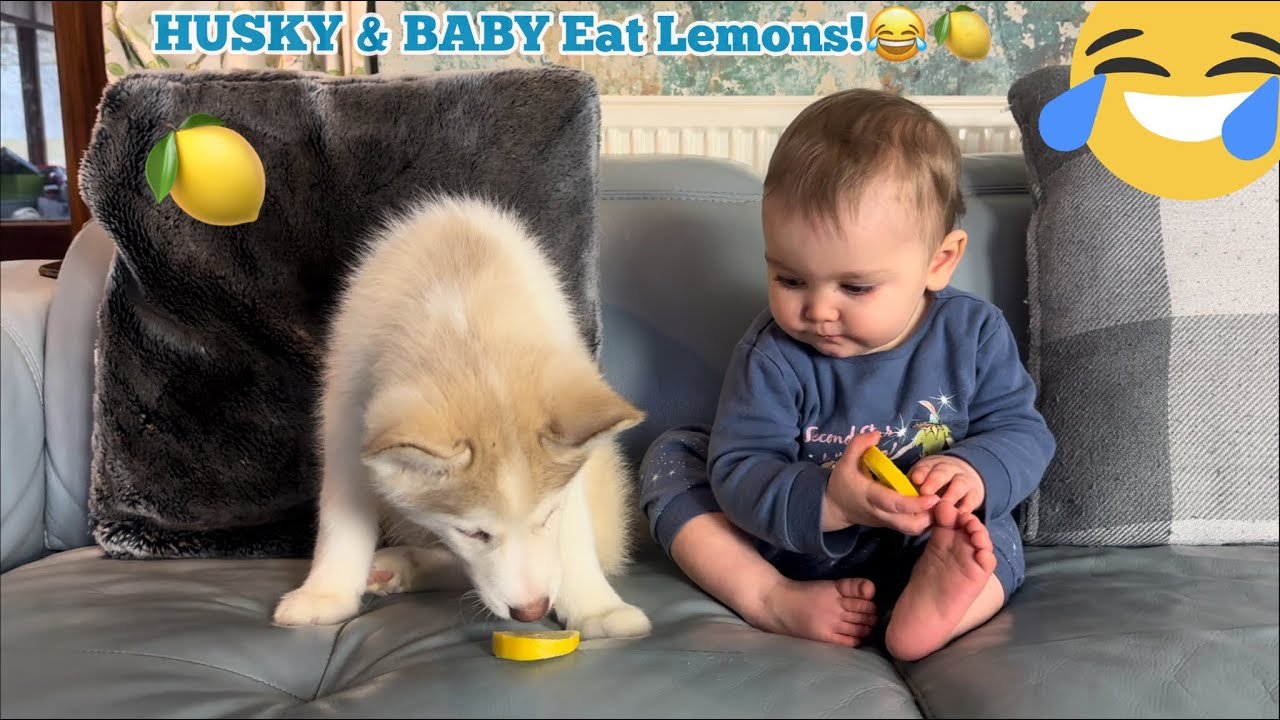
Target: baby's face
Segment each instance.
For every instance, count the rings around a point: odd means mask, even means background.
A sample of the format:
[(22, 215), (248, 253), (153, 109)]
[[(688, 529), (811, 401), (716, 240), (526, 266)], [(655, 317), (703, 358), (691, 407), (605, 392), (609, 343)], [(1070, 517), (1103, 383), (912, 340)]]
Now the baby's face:
[(936, 272), (937, 254), (929, 252), (937, 225), (928, 214), (903, 202), (896, 183), (881, 181), (868, 190), (858, 208), (845, 212), (839, 225), (789, 211), (776, 201), (766, 200), (763, 214), (770, 306), (774, 318), (789, 335), (831, 357), (843, 358), (890, 349), (909, 337), (923, 309), (926, 289), (939, 289), (949, 282), (950, 268)]

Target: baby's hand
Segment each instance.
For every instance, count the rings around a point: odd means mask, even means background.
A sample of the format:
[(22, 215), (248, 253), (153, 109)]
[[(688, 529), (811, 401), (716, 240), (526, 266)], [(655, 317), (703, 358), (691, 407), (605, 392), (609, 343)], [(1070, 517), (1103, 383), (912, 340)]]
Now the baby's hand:
[(922, 496), (941, 495), (939, 505), (953, 507), (960, 514), (975, 512), (985, 499), (985, 486), (976, 470), (966, 462), (957, 457), (948, 455), (932, 455), (919, 460), (911, 469), (908, 476), (911, 481), (918, 489)]
[(829, 480), (823, 512), (823, 531), (831, 531), (855, 525), (874, 527), (887, 527), (911, 536), (922, 534), (932, 523), (931, 509), (940, 501), (936, 495), (907, 497), (883, 485), (868, 474), (861, 461), (864, 452), (880, 440), (880, 432), (856, 435), (852, 438), (843, 455), (835, 465)]

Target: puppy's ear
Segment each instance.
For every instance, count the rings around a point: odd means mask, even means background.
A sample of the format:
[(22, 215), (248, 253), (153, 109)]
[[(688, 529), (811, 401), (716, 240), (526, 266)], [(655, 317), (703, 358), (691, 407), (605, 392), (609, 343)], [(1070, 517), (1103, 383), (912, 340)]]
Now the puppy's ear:
[(559, 393), (552, 397), (549, 422), (543, 434), (544, 445), (561, 450), (582, 450), (637, 425), (645, 419), (645, 414), (623, 398), (598, 377), (589, 377), (561, 383)]
[(383, 435), (369, 444), (362, 454), (362, 462), (379, 474), (392, 474), (408, 472), (424, 476), (442, 475), (466, 468), (472, 460), (471, 446), (467, 443), (460, 443), (452, 447), (435, 447), (418, 440), (401, 438), (394, 435)]
[(466, 467), (472, 460), (471, 446), (459, 440), (458, 434), (446, 423), (443, 414), (432, 411), (437, 405), (425, 401), (420, 386), (392, 386), (380, 389), (372, 395), (365, 416), (365, 432), (361, 458), (364, 464), (380, 474), (394, 475), (407, 471), (422, 476), (441, 475)]

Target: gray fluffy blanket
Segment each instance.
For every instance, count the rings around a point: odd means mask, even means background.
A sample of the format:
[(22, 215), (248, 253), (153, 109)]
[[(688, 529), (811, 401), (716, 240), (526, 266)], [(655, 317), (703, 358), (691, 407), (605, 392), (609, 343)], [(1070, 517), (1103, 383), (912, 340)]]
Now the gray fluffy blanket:
[[(600, 313), (596, 288), (599, 109), (593, 78), (572, 69), (547, 67), (398, 78), (335, 78), (292, 72), (142, 73), (125, 76), (107, 89), (81, 175), (85, 200), (118, 249), (99, 314), (90, 511), (95, 539), (111, 556), (125, 558), (265, 556), (305, 557), (312, 549), (319, 475), (316, 407), (327, 319), (348, 262), (375, 223), (425, 190), (482, 193), (523, 211), (566, 276), (584, 336), (598, 352)], [(257, 222), (218, 228), (192, 219), (167, 198), (157, 206), (143, 171), (149, 149), (171, 127), (197, 111), (215, 115), (250, 141), (264, 162), (267, 194)]]

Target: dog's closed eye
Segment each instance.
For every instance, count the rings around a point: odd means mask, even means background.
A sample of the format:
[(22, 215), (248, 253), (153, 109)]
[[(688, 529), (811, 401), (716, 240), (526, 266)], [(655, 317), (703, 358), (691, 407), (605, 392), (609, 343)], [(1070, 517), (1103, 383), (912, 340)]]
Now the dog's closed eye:
[(549, 529), (552, 521), (560, 510), (562, 506), (562, 501), (560, 502), (556, 502), (548, 511), (538, 527), (539, 532), (540, 531)]
[(461, 528), (456, 529), (460, 534), (484, 544), (489, 543), (492, 539), (491, 533), (481, 530), (469, 530)]

